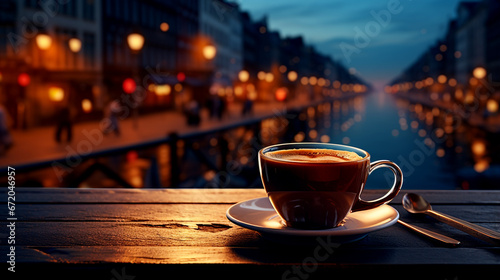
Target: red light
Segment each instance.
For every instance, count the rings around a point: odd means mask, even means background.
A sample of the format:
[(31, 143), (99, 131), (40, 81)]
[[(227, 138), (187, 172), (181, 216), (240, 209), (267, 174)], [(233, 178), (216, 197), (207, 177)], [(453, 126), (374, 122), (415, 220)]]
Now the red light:
[(130, 94), (132, 94), (136, 89), (136, 84), (135, 82), (132, 78), (128, 78), (123, 81), (122, 87), (125, 93)]
[(284, 101), (286, 98), (288, 93), (288, 89), (284, 87), (283, 87), (276, 89), (275, 97), (277, 101)]
[(18, 77), (18, 83), (20, 86), (25, 87), (28, 85), (29, 85), (30, 81), (30, 77), (29, 75), (25, 73), (21, 73)]
[(131, 162), (135, 161), (138, 157), (138, 153), (134, 150), (127, 152), (126, 156), (127, 160), (127, 162)]
[(177, 78), (179, 82), (183, 82), (185, 80), (186, 76), (183, 72), (179, 72), (177, 75)]

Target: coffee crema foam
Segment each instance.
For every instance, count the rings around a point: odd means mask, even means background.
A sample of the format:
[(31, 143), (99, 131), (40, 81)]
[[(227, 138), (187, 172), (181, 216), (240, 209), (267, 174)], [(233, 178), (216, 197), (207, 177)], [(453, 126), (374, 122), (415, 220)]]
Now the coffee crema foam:
[(355, 161), (363, 158), (357, 154), (353, 152), (337, 150), (325, 149), (289, 149), (287, 150), (283, 150), (267, 152), (266, 155), (271, 158), (290, 161), (305, 162), (322, 162), (326, 163), (331, 162), (340, 162)]

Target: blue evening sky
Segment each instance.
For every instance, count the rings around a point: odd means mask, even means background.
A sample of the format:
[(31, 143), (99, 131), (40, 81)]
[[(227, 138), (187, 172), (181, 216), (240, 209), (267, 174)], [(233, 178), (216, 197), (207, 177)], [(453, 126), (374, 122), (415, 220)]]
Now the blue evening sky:
[[(455, 17), (459, 0), (356, 0), (350, 1), (328, 0), (238, 0), (241, 9), (249, 12), (254, 20), (258, 19), (267, 14), (270, 29), (279, 31), (282, 37), (302, 35), (307, 43), (315, 46), (317, 50), (324, 54), (330, 55), (348, 68), (354, 68), (359, 75), (376, 86), (381, 86), (388, 82), (414, 61), (430, 46), (443, 37), (447, 29), (448, 22)], [(388, 11), (388, 4), (396, 5), (392, 9), (393, 13)], [(378, 23), (373, 14), (380, 14), (379, 20), (382, 24)], [(343, 55), (342, 46), (348, 55)], [(390, 19), (385, 15), (390, 14)]]

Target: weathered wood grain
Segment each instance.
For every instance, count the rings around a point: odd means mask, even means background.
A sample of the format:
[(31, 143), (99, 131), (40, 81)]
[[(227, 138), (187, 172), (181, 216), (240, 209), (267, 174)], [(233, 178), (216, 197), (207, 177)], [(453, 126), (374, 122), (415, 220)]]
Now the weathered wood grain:
[[(70, 204), (79, 203), (84, 204), (97, 203), (101, 204), (114, 203), (122, 204), (123, 203), (234, 203), (258, 197), (266, 196), (264, 189), (66, 189), (56, 188), (52, 189), (48, 188), (16, 188), (16, 199), (18, 203), (56, 203), (61, 204), (66, 203)], [(500, 191), (470, 191), (458, 190), (454, 191), (438, 190), (414, 190), (408, 191), (403, 189), (391, 204), (399, 204), (404, 194), (408, 192), (413, 192), (421, 194), (430, 202), (434, 204), (462, 204), (466, 205), (473, 204), (487, 204), (500, 205)], [(365, 190), (361, 196), (367, 200), (377, 198), (384, 194), (387, 190)], [(7, 192), (0, 192), (0, 203), (6, 203)]]
[[(20, 222), (25, 222), (29, 221), (38, 222), (63, 222), (68, 221), (87, 222), (179, 222), (206, 221), (227, 222), (225, 215), (226, 211), (233, 204), (229, 203), (206, 204), (177, 203), (173, 204), (29, 204), (19, 204), (16, 208), (16, 215)], [(494, 223), (500, 223), (500, 206), (492, 205), (472, 205), (465, 207), (462, 205), (444, 205), (440, 204), (433, 207), (435, 210), (452, 215), (471, 222)], [(427, 216), (422, 215), (408, 214), (401, 205), (392, 205), (404, 217), (417, 221)], [(6, 220), (8, 213), (5, 211), (0, 213), (0, 220)]]
[[(163, 272), (167, 276), (180, 272), (200, 276), (214, 273), (220, 278), (244, 272), (246, 276), (272, 275), (280, 279), (306, 279), (290, 273), (294, 268), (314, 261), (315, 250), (320, 250), (325, 245), (316, 239), (304, 246), (293, 243), (284, 244), (268, 241), (255, 232), (232, 224), (225, 216), (226, 210), (234, 203), (266, 195), (262, 189), (186, 189), (134, 190), (112, 189), (16, 189), (16, 256), (19, 267), (48, 273), (58, 271), (69, 277), (83, 278), (98, 275), (105, 275), (105, 279), (117, 279), (115, 273), (126, 267), (130, 275), (153, 276)], [(462, 244), (456, 248), (449, 248), (416, 234), (397, 224), (388, 228), (368, 234), (364, 239), (356, 242), (334, 246), (325, 258), (314, 263), (314, 275), (321, 277), (334, 275), (382, 273), (388, 270), (401, 272), (406, 269), (414, 271), (411, 276), (423, 277), (425, 270), (432, 271), (439, 267), (438, 276), (442, 279), (488, 271), (495, 271), (500, 265), (500, 248), (484, 242), (426, 216), (409, 214), (402, 208), (401, 201), (404, 191), (390, 204), (400, 212), (401, 219), (460, 240)], [(500, 231), (500, 191), (413, 191), (421, 194), (432, 203), (436, 210)], [(10, 248), (7, 243), (8, 232), (0, 230), (0, 256), (6, 256)], [(384, 191), (368, 190), (362, 195), (366, 200), (380, 196)], [(0, 213), (0, 227), (6, 228), (7, 210)], [(1, 204), (6, 205), (6, 193), (1, 193)]]

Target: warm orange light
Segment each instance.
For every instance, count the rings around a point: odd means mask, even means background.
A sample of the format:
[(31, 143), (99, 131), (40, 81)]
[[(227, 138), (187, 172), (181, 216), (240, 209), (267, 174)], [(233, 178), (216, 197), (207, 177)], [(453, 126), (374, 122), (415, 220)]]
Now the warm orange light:
[(42, 50), (46, 50), (49, 49), (52, 43), (52, 39), (49, 35), (45, 34), (38, 34), (36, 37), (36, 43), (38, 47)]
[(157, 96), (165, 96), (170, 94), (171, 92), (171, 86), (167, 84), (162, 84), (164, 85), (157, 85), (154, 87), (154, 91)]
[(469, 80), (469, 84), (472, 86), (477, 86), (479, 83), (478, 79), (474, 77), (471, 77)]
[(481, 67), (476, 67), (473, 71), (473, 76), (477, 79), (481, 79), (485, 78), (487, 73), (485, 68)]
[(447, 81), (447, 77), (444, 75), (439, 75), (437, 79), (438, 82), (442, 84), (446, 83)]
[(68, 42), (68, 43), (70, 50), (76, 53), (80, 51), (81, 49), (82, 43), (80, 42), (82, 41), (77, 38), (71, 38)]
[(162, 22), (160, 25), (160, 30), (164, 32), (168, 31), (169, 29), (169, 24), (165, 22)]
[(92, 104), (90, 100), (88, 99), (83, 99), (81, 103), (82, 110), (86, 113), (90, 113), (92, 110)]
[(234, 93), (236, 96), (240, 96), (242, 95), (244, 91), (242, 87), (240, 86), (236, 86), (234, 89)]
[(297, 72), (295, 71), (290, 71), (287, 75), (287, 76), (289, 80), (289, 81), (293, 82), (297, 80), (298, 76)]
[(58, 87), (50, 87), (49, 90), (49, 99), (52, 101), (58, 102), (63, 100), (64, 98), (64, 91), (62, 88)]
[(326, 82), (326, 81), (325, 79), (321, 77), (321, 78), (318, 79), (317, 84), (317, 85), (322, 87), (325, 86)]
[(266, 73), (263, 71), (259, 71), (257, 75), (258, 79), (261, 80), (265, 80), (266, 76)]
[(448, 81), (449, 86), (453, 87), (457, 85), (457, 83), (456, 79), (452, 78), (451, 77)]
[(316, 85), (317, 83), (317, 78), (315, 76), (311, 76), (310, 78), (309, 76), (309, 84), (312, 85)]
[(475, 99), (474, 94), (472, 90), (467, 90), (465, 96), (464, 101), (466, 104), (470, 104), (474, 102)]
[(247, 96), (249, 100), (253, 100), (252, 101), (257, 99), (258, 95), (257, 97), (257, 92), (255, 91), (250, 91)]
[(480, 160), (474, 164), (474, 167), (473, 167), (476, 172), (481, 173), (488, 169), (489, 168), (489, 164), (488, 160), (484, 159), (482, 159)]
[(276, 90), (275, 97), (277, 101), (284, 101), (286, 98), (288, 93), (288, 89), (285, 87), (281, 87)]
[(362, 86), (359, 84), (355, 84), (353, 87), (354, 92), (358, 93), (361, 92), (362, 92)]
[(498, 111), (499, 105), (497, 101), (493, 99), (489, 99), (486, 104), (487, 111), (488, 110), (490, 113), (494, 113)]
[(265, 78), (266, 81), (268, 82), (272, 82), (274, 79), (274, 75), (271, 73), (266, 73)]
[(425, 79), (425, 85), (429, 86), (432, 85), (433, 85), (434, 81), (435, 80), (431, 77), (427, 77), (429, 78)]
[(300, 81), (302, 85), (307, 85), (309, 83), (309, 79), (308, 78), (304, 76), (305, 77), (302, 77)]
[(140, 34), (136, 33), (132, 33), (127, 36), (127, 41), (128, 45), (132, 51), (140, 51), (142, 48), (144, 44), (144, 36)]
[(482, 156), (486, 154), (486, 146), (484, 142), (485, 141), (480, 140), (476, 140), (474, 141), (473, 141), (471, 149), (474, 155), (477, 156)]
[(182, 91), (183, 87), (182, 84), (178, 83), (174, 85), (174, 89), (178, 92)]
[(216, 55), (217, 51), (215, 46), (211, 45), (208, 45), (204, 46), (202, 51), (205, 59), (209, 60), (213, 59)]
[(249, 79), (249, 72), (245, 70), (241, 70), (238, 75), (239, 80), (242, 82), (247, 82)]

